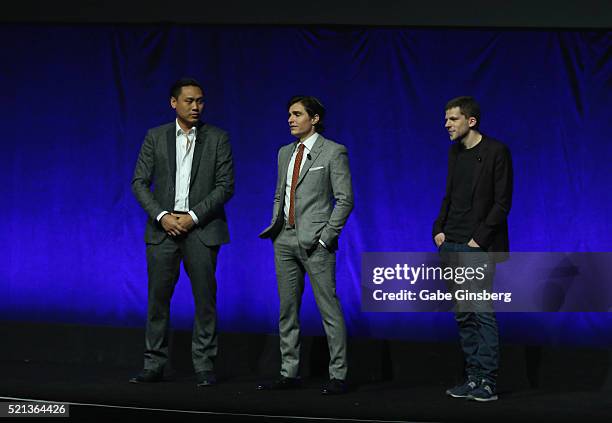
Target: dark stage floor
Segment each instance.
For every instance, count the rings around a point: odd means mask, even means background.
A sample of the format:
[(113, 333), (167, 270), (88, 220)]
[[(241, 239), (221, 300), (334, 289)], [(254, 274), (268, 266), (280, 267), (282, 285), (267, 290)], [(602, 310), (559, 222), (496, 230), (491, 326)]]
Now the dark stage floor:
[(306, 378), (302, 389), (294, 391), (272, 392), (254, 390), (257, 379), (250, 377), (235, 377), (222, 379), (216, 387), (196, 389), (194, 376), (186, 372), (178, 372), (169, 381), (145, 385), (134, 385), (126, 381), (140, 369), (94, 365), (75, 365), (51, 363), (39, 361), (1, 361), (0, 395), (5, 402), (9, 398), (45, 400), (73, 403), (70, 410), (72, 418), (145, 417), (153, 416), (182, 421), (186, 418), (197, 418), (206, 421), (329, 421), (343, 420), (478, 422), (518, 421), (577, 422), (612, 422), (612, 393), (608, 390), (529, 389), (514, 391), (500, 391), (500, 401), (485, 404), (449, 398), (444, 395), (445, 386), (436, 381), (429, 383), (390, 382), (364, 383), (352, 386), (350, 392), (343, 396), (326, 397), (319, 394), (322, 378)]

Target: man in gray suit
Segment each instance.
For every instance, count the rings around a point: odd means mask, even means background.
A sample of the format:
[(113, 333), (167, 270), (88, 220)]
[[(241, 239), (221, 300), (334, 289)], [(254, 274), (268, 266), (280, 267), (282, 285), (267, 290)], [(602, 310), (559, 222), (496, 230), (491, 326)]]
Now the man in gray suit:
[(291, 99), (288, 105), (290, 132), (298, 140), (281, 148), (278, 154), (278, 178), (275, 192), (272, 222), (259, 236), (273, 239), (276, 271), (280, 301), (279, 332), (280, 337), (281, 363), (280, 378), (270, 384), (260, 384), (256, 389), (291, 389), (299, 386), (298, 370), (299, 366), (300, 342), (299, 312), (304, 285), (304, 275), (308, 273), (316, 301), (321, 314), (330, 352), (329, 374), (330, 380), (322, 389), (323, 395), (346, 393), (347, 355), (346, 328), (340, 303), (336, 293), (335, 267), (338, 238), (353, 208), (353, 192), (346, 148), (320, 135), (323, 130), (324, 107), (316, 98), (308, 96), (298, 96)]
[(215, 385), (214, 362), (217, 352), (216, 311), (216, 286), (215, 271), (220, 246), (230, 241), (224, 205), (233, 195), (234, 185), (232, 154), (227, 133), (216, 127), (200, 121), (204, 105), (203, 89), (194, 79), (180, 79), (171, 87), (170, 104), (176, 112), (176, 121), (148, 130), (138, 158), (132, 181), (132, 191), (148, 216), (145, 235), (148, 276), (148, 307), (145, 342), (144, 370), (129, 381), (136, 384), (162, 381), (164, 367), (168, 360), (168, 334), (170, 301), (179, 276), (181, 260), (190, 279), (195, 305), (195, 314), (192, 338), (192, 359), (198, 387)]

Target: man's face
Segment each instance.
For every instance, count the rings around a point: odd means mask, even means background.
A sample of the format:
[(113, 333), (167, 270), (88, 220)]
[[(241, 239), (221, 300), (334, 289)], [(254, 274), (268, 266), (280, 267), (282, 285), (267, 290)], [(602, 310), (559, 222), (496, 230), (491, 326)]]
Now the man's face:
[(290, 106), (288, 113), (289, 114), (288, 121), (290, 127), (290, 131), (292, 135), (303, 140), (311, 135), (315, 132), (315, 125), (319, 120), (319, 116), (310, 117), (301, 102), (297, 102)]
[(466, 116), (462, 114), (459, 107), (454, 107), (445, 111), (445, 127), (449, 134), (451, 141), (461, 140), (469, 133), (470, 129), (476, 125), (476, 120), (474, 117), (466, 118)]
[(171, 97), (171, 105), (176, 111), (177, 118), (180, 124), (188, 128), (195, 126), (199, 120), (204, 108), (203, 94), (201, 88), (194, 86), (183, 86), (178, 98)]

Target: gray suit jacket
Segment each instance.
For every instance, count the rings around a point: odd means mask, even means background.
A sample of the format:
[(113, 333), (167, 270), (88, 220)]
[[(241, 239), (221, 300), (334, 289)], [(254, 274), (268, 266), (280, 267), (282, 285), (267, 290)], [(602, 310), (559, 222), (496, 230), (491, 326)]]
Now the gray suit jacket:
[[(321, 239), (331, 251), (337, 249), (339, 235), (353, 208), (353, 195), (347, 150), (344, 146), (327, 139), (319, 134), (310, 153), (311, 159), (304, 156), (304, 163), (298, 179), (295, 196), (295, 224), (298, 240), (302, 248), (309, 250)], [(284, 208), (286, 181), (289, 163), (298, 142), (294, 142), (282, 147), (278, 154), (278, 176), (274, 199), (272, 222), (259, 236), (274, 239), (278, 236), (284, 224)]]
[[(224, 204), (233, 196), (234, 184), (232, 154), (227, 133), (212, 125), (199, 123), (194, 149), (189, 192), (189, 206), (200, 222), (192, 230), (205, 245), (213, 246), (229, 243), (229, 233), (224, 208)], [(145, 233), (145, 242), (153, 244), (161, 243), (167, 235), (156, 218), (163, 211), (173, 211), (175, 199), (176, 159), (176, 123), (172, 122), (149, 130), (146, 136), (138, 157), (131, 185), (134, 195), (149, 217)]]

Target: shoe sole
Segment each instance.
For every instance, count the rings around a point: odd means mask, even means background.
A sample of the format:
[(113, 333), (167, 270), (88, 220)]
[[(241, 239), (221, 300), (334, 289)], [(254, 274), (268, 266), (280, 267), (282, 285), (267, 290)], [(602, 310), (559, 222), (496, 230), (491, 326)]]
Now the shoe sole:
[(488, 398), (483, 398), (471, 396), (468, 397), (469, 400), (472, 400), (480, 402), (487, 402), (494, 401), (498, 400), (498, 396), (496, 395), (493, 396)]
[(446, 391), (446, 394), (454, 398), (469, 398), (469, 396), (468, 394), (462, 395), (454, 394), (449, 391)]

